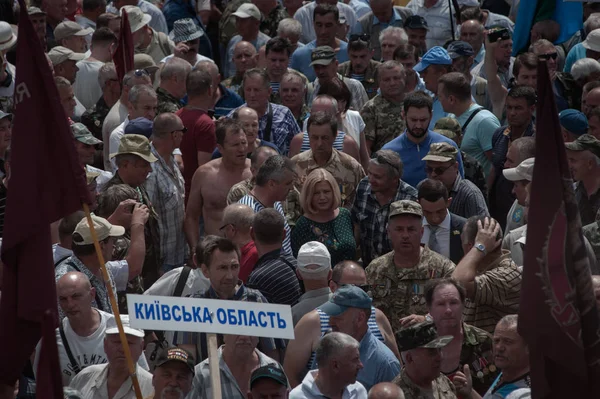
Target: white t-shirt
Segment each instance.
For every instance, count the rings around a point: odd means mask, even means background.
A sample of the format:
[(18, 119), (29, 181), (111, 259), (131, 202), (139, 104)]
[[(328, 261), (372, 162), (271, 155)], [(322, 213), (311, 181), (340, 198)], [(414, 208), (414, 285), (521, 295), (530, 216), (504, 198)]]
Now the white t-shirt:
[(360, 138), (361, 134), (364, 130), (366, 125), (363, 120), (359, 112), (352, 110), (347, 110), (344, 120), (345, 127), (347, 127), (345, 133), (351, 136), (356, 142), (359, 148), (361, 147), (361, 142)]
[(102, 95), (102, 90), (98, 82), (99, 69), (105, 64), (100, 61), (92, 61), (85, 59), (80, 61), (76, 64), (79, 69), (76, 75), (75, 82), (73, 86), (74, 93), (77, 98), (86, 109), (92, 108)]
[[(97, 310), (101, 317), (100, 324), (97, 330), (89, 336), (85, 337), (78, 336), (72, 329), (66, 316), (62, 321), (65, 335), (74, 358), (78, 363), (80, 370), (91, 365), (103, 364), (108, 362), (104, 348), (104, 339), (107, 321), (115, 317), (111, 314)], [(66, 351), (58, 328), (56, 330), (56, 336), (62, 380), (64, 386), (68, 386), (75, 375), (74, 370)], [(36, 347), (36, 353), (34, 363), (34, 373), (37, 373), (41, 344), (41, 340)], [(144, 369), (148, 371), (149, 367), (143, 352), (137, 363)]]

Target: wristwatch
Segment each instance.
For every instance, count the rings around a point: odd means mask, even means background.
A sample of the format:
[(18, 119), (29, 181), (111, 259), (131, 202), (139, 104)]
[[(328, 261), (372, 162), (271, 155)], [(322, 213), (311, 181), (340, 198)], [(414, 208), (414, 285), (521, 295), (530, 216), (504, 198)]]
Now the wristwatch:
[(476, 249), (483, 253), (484, 256), (487, 255), (487, 251), (485, 247), (486, 246), (481, 243), (475, 243), (474, 246)]

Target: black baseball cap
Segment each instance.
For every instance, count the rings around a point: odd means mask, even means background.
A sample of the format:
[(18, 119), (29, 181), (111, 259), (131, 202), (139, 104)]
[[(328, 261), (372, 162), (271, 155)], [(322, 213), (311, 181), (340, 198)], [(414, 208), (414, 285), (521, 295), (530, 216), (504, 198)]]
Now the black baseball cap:
[(185, 364), (194, 375), (195, 362), (192, 355), (186, 350), (178, 347), (172, 347), (170, 348), (159, 351), (158, 358), (157, 357), (156, 367), (159, 367), (171, 361), (176, 362), (180, 362)]
[(288, 388), (288, 381), (286, 376), (283, 370), (272, 365), (267, 365), (258, 368), (252, 372), (250, 380), (250, 387), (251, 389), (255, 382), (259, 380), (264, 378), (268, 378)]
[(472, 47), (469, 43), (462, 41), (454, 41), (448, 45), (447, 51), (450, 57), (454, 59), (464, 56), (469, 57), (474, 55), (474, 51)]
[(415, 29), (424, 29), (428, 30), (428, 26), (427, 22), (424, 17), (423, 17), (419, 15), (412, 15), (407, 18), (404, 23), (404, 28)]

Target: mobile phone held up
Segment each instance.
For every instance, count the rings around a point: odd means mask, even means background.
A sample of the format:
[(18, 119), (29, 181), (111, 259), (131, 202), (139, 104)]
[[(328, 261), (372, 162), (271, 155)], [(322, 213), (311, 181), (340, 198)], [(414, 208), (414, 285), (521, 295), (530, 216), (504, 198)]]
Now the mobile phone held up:
[(506, 28), (493, 28), (488, 31), (488, 38), (490, 43), (492, 43), (496, 42), (500, 40), (505, 40), (510, 39), (510, 33), (508, 29)]

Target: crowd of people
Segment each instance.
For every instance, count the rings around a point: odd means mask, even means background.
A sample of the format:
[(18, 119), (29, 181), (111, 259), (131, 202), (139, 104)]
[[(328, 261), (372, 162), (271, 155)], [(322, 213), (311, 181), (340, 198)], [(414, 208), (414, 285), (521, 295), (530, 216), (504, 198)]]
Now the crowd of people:
[[(129, 324), (126, 293), (271, 303), (291, 306), (295, 339), (219, 334), (218, 361), (222, 398), (489, 399), (530, 397), (528, 346), (517, 330), (531, 184), (536, 154), (537, 63), (545, 61), (550, 76), (584, 234), (584, 241), (596, 295), (600, 302), (600, 84), (600, 3), (584, 3), (583, 29), (559, 44), (561, 26), (551, 19), (534, 23), (527, 51), (513, 57), (513, 31), (519, 0), (458, 0), (459, 10), (447, 0), (218, 0), (44, 0), (31, 0), (26, 9), (4, 0), (0, 6), (0, 237), (11, 175), (10, 148), (14, 108), (18, 16), (28, 15), (45, 52), (93, 201), (91, 218), (106, 264), (101, 266), (90, 226), (82, 210), (52, 224), (59, 327), (56, 332), (65, 398), (135, 398), (109, 295), (113, 288), (143, 398), (213, 398), (207, 334), (182, 331), (143, 331)], [(132, 33), (135, 66), (119, 80), (113, 59), (122, 35)], [(40, 344), (15, 386), (15, 398), (34, 398)], [(131, 33), (122, 31), (122, 17), (126, 12)]]

